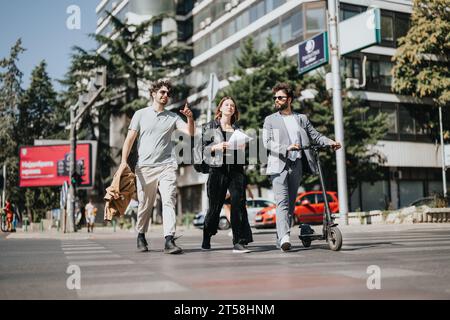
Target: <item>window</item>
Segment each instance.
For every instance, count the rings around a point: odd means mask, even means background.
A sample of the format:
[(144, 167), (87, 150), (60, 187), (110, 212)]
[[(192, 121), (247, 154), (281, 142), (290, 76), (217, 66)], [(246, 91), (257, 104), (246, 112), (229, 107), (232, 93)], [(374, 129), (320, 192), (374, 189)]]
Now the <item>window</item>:
[(303, 12), (301, 11), (296, 12), (291, 18), (291, 20), (292, 38), (296, 38), (303, 35)]
[(404, 207), (408, 205), (415, 200), (424, 196), (424, 186), (422, 181), (399, 181), (399, 189), (400, 207)]
[(237, 17), (236, 22), (236, 29), (239, 30), (243, 29), (244, 28), (249, 25), (250, 20), (249, 11), (247, 10)]
[(380, 61), (379, 64), (379, 75), (380, 79), (379, 82), (382, 87), (386, 87), (390, 88), (391, 86), (392, 79), (391, 72), (392, 67), (393, 69), (393, 64), (390, 62), (384, 61)]
[(293, 40), (292, 34), (292, 30), (291, 17), (289, 17), (282, 22), (281, 33), (281, 41), (283, 44), (289, 42), (292, 38)]
[(410, 25), (409, 18), (406, 16), (402, 16), (398, 15), (396, 16), (395, 25), (395, 36), (397, 40), (397, 42), (399, 38), (404, 36), (407, 34), (410, 27)]
[[(318, 193), (317, 198), (318, 203), (324, 203), (324, 201), (323, 194), (319, 194)], [(329, 203), (334, 201), (332, 196), (328, 194), (327, 195), (327, 200)]]
[(325, 14), (325, 10), (322, 6), (321, 8), (308, 8), (306, 12), (306, 26), (307, 32), (313, 32), (317, 33), (322, 31), (326, 29), (325, 26), (326, 21)]
[(270, 28), (270, 36), (272, 40), (275, 44), (279, 44), (281, 39), (280, 38), (280, 27), (278, 23)]
[(393, 17), (391, 16), (382, 15), (381, 18), (381, 36), (382, 40), (387, 41), (394, 41), (393, 22)]
[(297, 201), (296, 205), (301, 205), (301, 202), (305, 200), (307, 200), (311, 203), (309, 204), (315, 204), (317, 203), (316, 198), (317, 198), (317, 194), (309, 194), (307, 195), (306, 195), (300, 198), (298, 202)]
[(398, 133), (397, 122), (397, 110), (395, 109), (383, 109), (383, 112), (387, 114), (388, 128), (388, 133), (394, 134)]
[(409, 109), (402, 105), (401, 104), (399, 111), (399, 125), (400, 133), (403, 134), (415, 134), (415, 122), (413, 117)]
[(260, 1), (260, 2), (256, 4), (251, 7), (249, 12), (250, 18), (250, 23), (251, 23), (264, 16), (265, 12), (265, 5), (264, 1)]

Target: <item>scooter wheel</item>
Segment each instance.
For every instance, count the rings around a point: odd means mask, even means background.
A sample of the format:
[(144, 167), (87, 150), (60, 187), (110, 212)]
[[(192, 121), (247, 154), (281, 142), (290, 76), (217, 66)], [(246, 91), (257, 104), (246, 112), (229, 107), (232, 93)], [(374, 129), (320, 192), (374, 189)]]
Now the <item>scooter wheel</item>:
[(309, 248), (311, 245), (311, 240), (307, 239), (301, 239), (301, 241), (303, 245), (305, 248)]
[(342, 235), (340, 230), (336, 227), (332, 227), (330, 230), (330, 233), (328, 238), (328, 242), (330, 249), (334, 251), (338, 251), (341, 249), (343, 240), (342, 239)]

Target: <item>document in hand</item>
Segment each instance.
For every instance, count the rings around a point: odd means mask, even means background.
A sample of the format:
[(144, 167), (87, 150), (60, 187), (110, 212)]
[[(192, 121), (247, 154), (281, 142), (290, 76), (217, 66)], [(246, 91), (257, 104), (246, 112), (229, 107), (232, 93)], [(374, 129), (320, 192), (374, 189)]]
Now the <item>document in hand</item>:
[(250, 137), (243, 132), (239, 130), (235, 130), (230, 138), (228, 142), (230, 146), (229, 150), (230, 149), (234, 149), (232, 150), (238, 149), (238, 146), (242, 145), (252, 140), (253, 138)]

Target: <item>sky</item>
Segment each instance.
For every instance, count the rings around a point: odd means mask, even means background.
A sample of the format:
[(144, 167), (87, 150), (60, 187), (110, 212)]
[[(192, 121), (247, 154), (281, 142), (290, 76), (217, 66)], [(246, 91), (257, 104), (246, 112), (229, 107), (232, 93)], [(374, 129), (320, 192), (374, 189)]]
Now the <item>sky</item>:
[[(96, 18), (95, 8), (100, 1), (96, 0), (0, 0), (0, 59), (9, 55), (10, 48), (14, 45), (18, 38), (22, 38), (22, 46), (27, 50), (19, 56), (18, 66), (23, 73), (23, 89), (29, 88), (31, 72), (43, 59), (47, 61), (47, 71), (53, 82), (54, 86), (58, 92), (63, 89), (55, 79), (62, 79), (67, 71), (70, 63), (71, 48), (76, 45), (86, 49), (92, 49), (96, 48), (95, 40), (87, 35), (95, 32), (97, 16)], [(78, 6), (80, 11), (80, 28), (71, 30), (67, 26), (67, 21), (74, 23), (73, 12), (67, 13), (67, 9), (73, 5)]]

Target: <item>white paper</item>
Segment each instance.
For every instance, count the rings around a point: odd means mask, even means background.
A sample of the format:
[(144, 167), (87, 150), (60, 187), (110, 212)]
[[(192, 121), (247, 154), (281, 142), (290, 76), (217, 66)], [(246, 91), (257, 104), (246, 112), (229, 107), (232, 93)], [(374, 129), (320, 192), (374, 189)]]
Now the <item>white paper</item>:
[(250, 137), (243, 132), (239, 130), (235, 130), (230, 138), (228, 142), (229, 144), (229, 148), (230, 150), (234, 150), (238, 149), (238, 146), (242, 145), (252, 140), (253, 138)]

